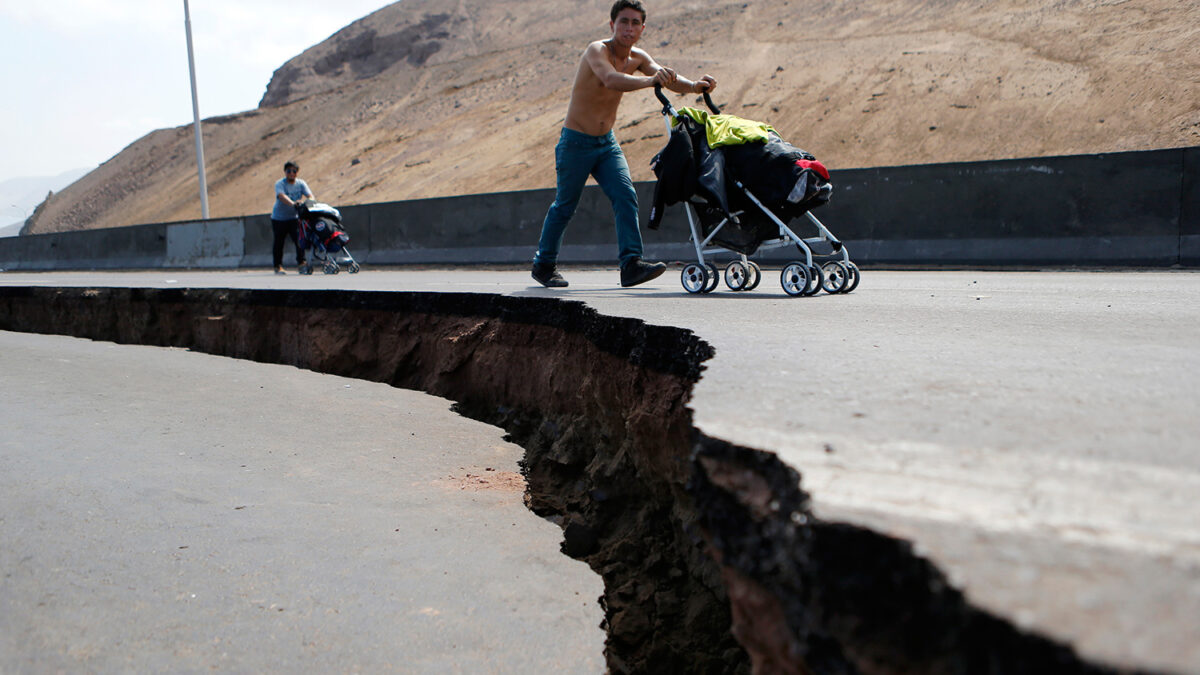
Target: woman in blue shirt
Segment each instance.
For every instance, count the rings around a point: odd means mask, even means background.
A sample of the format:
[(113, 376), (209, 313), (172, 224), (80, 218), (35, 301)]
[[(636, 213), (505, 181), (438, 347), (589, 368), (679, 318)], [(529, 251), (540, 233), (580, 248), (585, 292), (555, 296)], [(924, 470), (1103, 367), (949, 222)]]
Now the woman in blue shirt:
[(282, 264), (284, 239), (289, 237), (296, 248), (296, 258), (298, 266), (304, 266), (306, 262), (305, 252), (300, 248), (298, 240), (299, 220), (295, 205), (305, 199), (313, 199), (313, 194), (306, 182), (298, 178), (299, 166), (293, 161), (287, 161), (284, 166), (285, 177), (275, 183), (275, 200), (271, 216), (274, 237), (273, 242), (273, 260), (276, 274), (286, 274)]

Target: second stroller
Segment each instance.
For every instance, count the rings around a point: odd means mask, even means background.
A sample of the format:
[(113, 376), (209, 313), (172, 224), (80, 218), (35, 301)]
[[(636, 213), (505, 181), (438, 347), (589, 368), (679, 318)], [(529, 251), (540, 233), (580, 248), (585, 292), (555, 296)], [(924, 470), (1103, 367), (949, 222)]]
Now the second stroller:
[[(298, 242), (301, 249), (310, 250), (313, 258), (322, 263), (324, 274), (337, 274), (344, 264), (351, 274), (357, 273), (361, 268), (346, 247), (349, 237), (341, 228), (341, 216), (339, 210), (327, 204), (307, 200), (296, 205), (299, 222)], [(300, 273), (311, 275), (313, 271), (313, 266), (311, 261), (301, 267)]]

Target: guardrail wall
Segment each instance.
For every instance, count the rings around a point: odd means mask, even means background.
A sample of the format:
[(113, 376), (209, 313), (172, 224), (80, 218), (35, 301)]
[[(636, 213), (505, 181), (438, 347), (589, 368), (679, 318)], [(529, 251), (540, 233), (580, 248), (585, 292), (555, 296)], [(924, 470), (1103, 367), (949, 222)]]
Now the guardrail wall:
[[(846, 244), (853, 260), (861, 265), (918, 266), (1032, 266), (1037, 265), (1138, 266), (1200, 266), (1200, 147), (1150, 151), (833, 171), (834, 200), (813, 213)], [(341, 208), (352, 251), (360, 264), (523, 264), (531, 261), (545, 211), (553, 199), (553, 190), (544, 189), (349, 206)], [(268, 267), (271, 262), (271, 226), (266, 214), (243, 217), (146, 225), (0, 239), (0, 270)], [(615, 263), (616, 249), (610, 205), (597, 187), (589, 185), (569, 228), (560, 263)], [(683, 205), (669, 207), (659, 231), (643, 228), (647, 258), (667, 260), (694, 259)], [(795, 259), (795, 248), (763, 251), (754, 258), (767, 263)], [(644, 220), (653, 196), (653, 182), (636, 183)], [(801, 218), (789, 224), (804, 237), (812, 229)]]

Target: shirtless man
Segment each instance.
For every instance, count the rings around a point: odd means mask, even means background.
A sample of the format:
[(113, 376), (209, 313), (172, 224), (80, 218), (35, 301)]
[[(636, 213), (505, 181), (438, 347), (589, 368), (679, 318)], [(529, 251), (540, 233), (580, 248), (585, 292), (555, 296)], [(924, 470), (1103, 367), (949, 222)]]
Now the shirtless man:
[(555, 199), (545, 218), (532, 270), (532, 277), (546, 287), (565, 287), (569, 284), (555, 269), (566, 226), (574, 213), (588, 176), (592, 174), (612, 204), (619, 250), (621, 287), (630, 287), (659, 277), (667, 269), (664, 263), (647, 263), (642, 260), (642, 240), (639, 227), (637, 198), (624, 155), (612, 132), (619, 104), (625, 92), (652, 87), (657, 84), (679, 93), (699, 93), (713, 90), (717, 82), (706, 74), (697, 81), (691, 81), (660, 65), (646, 51), (635, 47), (645, 28), (645, 10), (640, 0), (617, 0), (610, 11), (611, 38), (590, 43), (580, 60), (564, 124), (556, 150), (557, 189)]

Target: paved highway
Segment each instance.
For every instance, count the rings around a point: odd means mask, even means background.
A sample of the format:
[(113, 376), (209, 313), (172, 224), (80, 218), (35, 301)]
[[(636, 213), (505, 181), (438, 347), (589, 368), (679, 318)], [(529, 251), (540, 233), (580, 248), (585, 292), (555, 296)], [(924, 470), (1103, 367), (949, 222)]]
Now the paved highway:
[(448, 401), (380, 384), (172, 349), (116, 345), (72, 338), (0, 332), (0, 587), (0, 673), (107, 672), (238, 672), (603, 673), (602, 582), (586, 565), (560, 554), (561, 529), (524, 508), (518, 464), (522, 449), (503, 441), (501, 430), (456, 416)]
[(689, 296), (681, 290), (676, 269), (647, 287), (621, 290), (615, 270), (566, 270), (571, 287), (557, 292), (535, 286), (525, 271), (427, 269), (279, 278), (263, 271), (0, 274), (1, 285), (316, 288), (480, 292), (559, 297), (582, 301), (602, 312), (692, 329), (717, 349), (692, 399), (696, 425), (708, 435), (777, 453), (800, 472), (819, 516), (855, 522), (914, 541), (974, 602), (1024, 626), (1070, 642), (1087, 655), (1114, 662), (1185, 672), (1200, 671), (1200, 503), (1200, 274), (1189, 272), (935, 272), (865, 271), (860, 288), (850, 295), (789, 298), (771, 270), (755, 292)]

